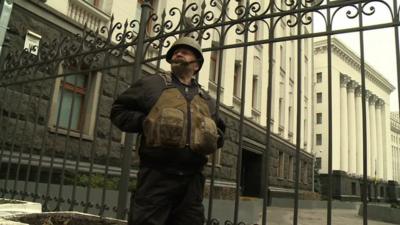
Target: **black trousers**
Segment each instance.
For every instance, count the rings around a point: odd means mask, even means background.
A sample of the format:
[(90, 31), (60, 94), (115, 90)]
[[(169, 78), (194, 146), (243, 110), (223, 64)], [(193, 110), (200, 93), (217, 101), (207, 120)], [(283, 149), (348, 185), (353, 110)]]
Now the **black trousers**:
[(138, 175), (137, 188), (135, 195), (131, 200), (131, 207), (127, 225), (203, 225), (205, 220), (204, 217), (204, 208), (202, 203), (205, 178), (200, 172), (192, 175), (179, 175), (164, 173), (158, 170), (150, 168), (141, 168)]

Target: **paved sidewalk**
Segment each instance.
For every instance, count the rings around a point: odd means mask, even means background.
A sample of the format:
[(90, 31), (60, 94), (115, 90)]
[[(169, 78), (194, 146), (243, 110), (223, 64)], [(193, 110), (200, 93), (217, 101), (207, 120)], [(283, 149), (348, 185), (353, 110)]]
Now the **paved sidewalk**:
[[(298, 225), (322, 225), (327, 224), (327, 209), (299, 209)], [(358, 216), (358, 210), (344, 209), (334, 209), (332, 212), (332, 225), (363, 225), (363, 218), (360, 216)], [(293, 225), (293, 208), (269, 207), (267, 213), (267, 219), (268, 225)], [(369, 220), (367, 225), (395, 225), (392, 223), (388, 223), (377, 221)], [(260, 220), (258, 224), (261, 224), (261, 220)]]

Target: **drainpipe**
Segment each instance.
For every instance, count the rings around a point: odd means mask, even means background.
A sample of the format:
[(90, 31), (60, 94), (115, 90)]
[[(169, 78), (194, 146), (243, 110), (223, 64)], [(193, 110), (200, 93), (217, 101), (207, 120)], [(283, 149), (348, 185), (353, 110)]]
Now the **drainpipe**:
[(2, 49), (6, 33), (8, 26), (9, 21), (11, 14), (13, 4), (13, 0), (0, 0), (0, 57), (1, 55)]

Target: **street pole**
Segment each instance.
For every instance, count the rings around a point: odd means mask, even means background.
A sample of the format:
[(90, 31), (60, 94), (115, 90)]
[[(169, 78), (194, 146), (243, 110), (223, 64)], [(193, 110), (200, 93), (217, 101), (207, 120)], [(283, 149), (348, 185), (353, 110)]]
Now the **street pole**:
[(9, 20), (10, 18), (13, 5), (13, 0), (0, 0), (0, 57), (1, 55), (2, 49), (6, 33), (8, 26)]

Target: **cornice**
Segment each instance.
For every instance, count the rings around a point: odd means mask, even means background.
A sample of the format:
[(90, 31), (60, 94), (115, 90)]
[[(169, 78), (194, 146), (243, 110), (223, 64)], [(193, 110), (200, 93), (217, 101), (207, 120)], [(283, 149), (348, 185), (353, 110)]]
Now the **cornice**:
[[(360, 57), (358, 56), (345, 45), (340, 41), (336, 38), (332, 38), (332, 52), (339, 57), (345, 62), (356, 70), (361, 72), (361, 65), (360, 61), (361, 61)], [(382, 74), (377, 71), (371, 66), (367, 63), (365, 63), (366, 78), (375, 84), (380, 87), (385, 91), (390, 94), (396, 88), (385, 78), (384, 78)], [(322, 40), (314, 42), (314, 55), (321, 54), (327, 52), (327, 45), (326, 40)]]

